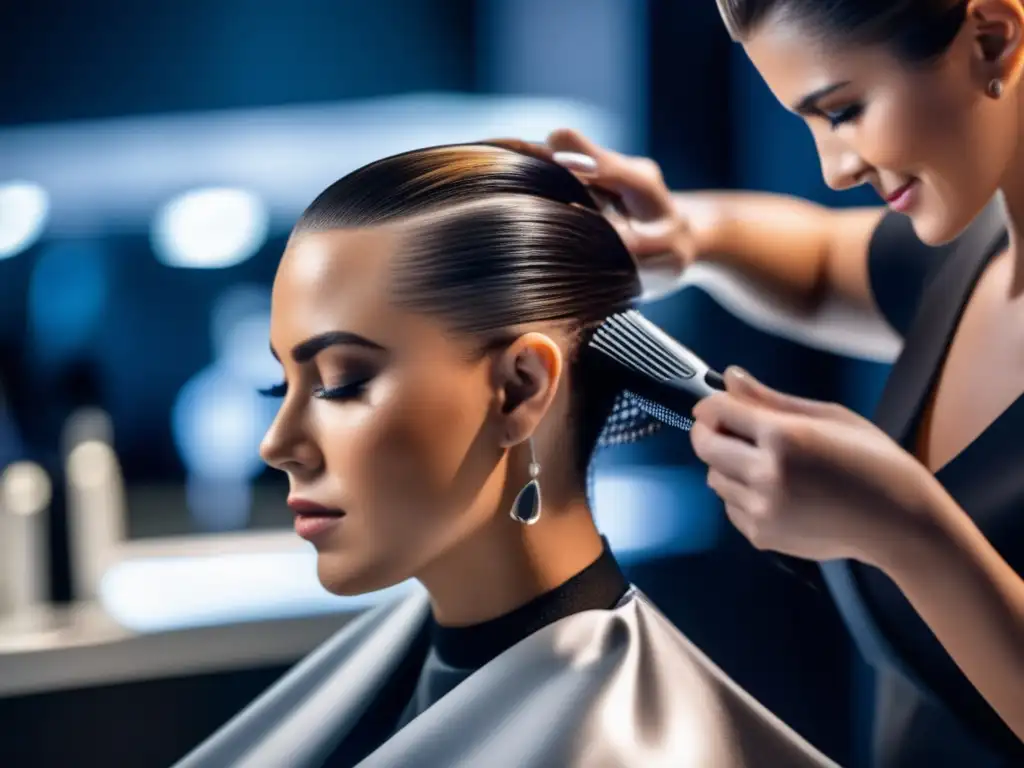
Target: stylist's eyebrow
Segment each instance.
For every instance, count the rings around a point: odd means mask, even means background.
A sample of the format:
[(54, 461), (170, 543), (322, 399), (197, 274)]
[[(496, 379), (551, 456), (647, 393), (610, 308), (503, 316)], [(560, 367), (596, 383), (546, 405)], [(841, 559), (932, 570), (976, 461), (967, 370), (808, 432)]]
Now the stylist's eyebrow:
[(842, 88), (850, 84), (850, 81), (843, 81), (831, 84), (815, 90), (801, 98), (793, 107), (793, 111), (804, 116), (818, 112), (817, 102), (821, 99)]
[[(330, 347), (342, 345), (355, 346), (380, 351), (387, 351), (384, 347), (360, 335), (344, 331), (331, 331), (311, 337), (293, 347), (291, 354), (294, 361), (301, 364), (309, 361), (322, 351)], [(280, 361), (278, 354), (271, 345), (270, 351), (276, 359)]]

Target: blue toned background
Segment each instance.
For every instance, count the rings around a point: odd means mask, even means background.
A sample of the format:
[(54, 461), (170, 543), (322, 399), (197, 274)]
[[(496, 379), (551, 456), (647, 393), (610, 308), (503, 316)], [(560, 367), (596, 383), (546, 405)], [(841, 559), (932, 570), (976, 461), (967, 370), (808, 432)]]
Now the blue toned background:
[[(572, 126), (619, 150), (655, 157), (674, 188), (746, 188), (790, 193), (836, 206), (875, 202), (865, 193), (832, 194), (824, 187), (807, 130), (780, 108), (721, 26), (713, 0), (479, 0), (274, 3), (203, 0), (138, 5), (101, 1), (6, 5), (0, 13), (0, 66), (6, 75), (0, 83), (0, 468), (26, 458), (42, 464), (55, 480), (50, 531), (52, 600), (71, 602), (61, 443), (68, 419), (85, 406), (107, 412), (125, 480), (129, 539), (288, 528), (282, 479), (262, 469), (255, 450), (273, 411), (254, 392), (278, 375), (266, 345), (270, 282), (290, 224), (315, 193), (345, 172), (384, 154), (429, 144), (503, 136), (539, 139), (556, 126)], [(599, 458), (596, 515), (637, 581), (690, 637), (754, 695), (844, 765), (863, 763), (872, 686), (825, 595), (773, 566), (729, 528), (684, 435), (666, 431), (643, 443), (607, 452)], [(0, 742), (0, 765), (32, 748), (33, 766), (58, 758), (60, 744), (44, 743), (45, 722), (66, 723), (65, 748), (113, 760), (96, 729), (141, 707), (155, 714), (118, 748), (154, 766), (178, 756), (281, 671), (277, 666), (0, 699), (0, 720), (19, 723), (22, 742)], [(307, 556), (254, 563), (248, 573), (265, 586), (297, 563), (303, 577), (258, 592), (188, 561), (111, 570), (101, 596), (106, 611), (135, 632), (163, 632), (204, 624), (341, 610), (316, 584)], [(748, 329), (693, 289), (647, 308), (646, 313), (717, 367), (739, 362), (776, 387), (870, 411), (879, 393), (885, 368), (807, 350)], [(206, 708), (187, 705), (201, 694)]]

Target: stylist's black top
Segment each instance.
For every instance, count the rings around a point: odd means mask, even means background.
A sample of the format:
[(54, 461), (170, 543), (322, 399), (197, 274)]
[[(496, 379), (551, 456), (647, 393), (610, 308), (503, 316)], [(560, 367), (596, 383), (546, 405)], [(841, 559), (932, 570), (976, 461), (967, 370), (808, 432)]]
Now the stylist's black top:
[[(1024, 746), (969, 682), (893, 582), (876, 569), (857, 563), (847, 563), (850, 590), (860, 605), (853, 618), (860, 621), (859, 634), (875, 634), (874, 657), (883, 656), (876, 747), (878, 766), (1024, 766)], [(922, 410), (935, 384), (964, 307), (981, 273), (1008, 244), (1001, 205), (995, 200), (955, 243), (938, 248), (926, 247), (916, 237), (906, 216), (888, 213), (873, 236), (869, 258), (870, 283), (875, 299), (890, 324), (905, 338), (904, 349), (891, 372), (873, 421), (904, 447), (913, 452)], [(1020, 397), (968, 447), (936, 474), (938, 479), (1016, 572), (1024, 574), (1024, 397)]]

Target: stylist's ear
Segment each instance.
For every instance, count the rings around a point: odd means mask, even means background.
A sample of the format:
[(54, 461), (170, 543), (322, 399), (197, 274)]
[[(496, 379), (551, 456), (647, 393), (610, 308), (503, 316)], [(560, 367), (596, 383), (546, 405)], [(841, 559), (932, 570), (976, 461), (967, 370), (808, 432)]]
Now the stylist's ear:
[(532, 435), (554, 399), (563, 369), (563, 355), (557, 344), (546, 335), (532, 332), (521, 336), (502, 352), (495, 365), (494, 372), (499, 412), (497, 416), (501, 421), (504, 435), (503, 448), (519, 444)]
[(1024, 66), (1024, 6), (1015, 0), (971, 0), (968, 9), (968, 18), (974, 24), (976, 48), (983, 70), (980, 74), (986, 88), (991, 90), (991, 83), (1000, 81), (1002, 89), (1009, 89), (1017, 84)]

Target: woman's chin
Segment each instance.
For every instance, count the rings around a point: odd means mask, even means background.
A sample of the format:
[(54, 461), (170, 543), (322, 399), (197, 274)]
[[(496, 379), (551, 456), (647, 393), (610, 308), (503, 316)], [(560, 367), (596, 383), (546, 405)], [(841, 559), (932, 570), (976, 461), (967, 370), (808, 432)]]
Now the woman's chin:
[(391, 578), (380, 569), (370, 564), (342, 563), (332, 562), (332, 558), (319, 555), (317, 563), (318, 578), (325, 590), (339, 597), (355, 597), (382, 590), (395, 585), (406, 579)]

